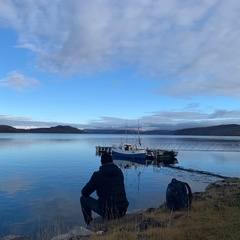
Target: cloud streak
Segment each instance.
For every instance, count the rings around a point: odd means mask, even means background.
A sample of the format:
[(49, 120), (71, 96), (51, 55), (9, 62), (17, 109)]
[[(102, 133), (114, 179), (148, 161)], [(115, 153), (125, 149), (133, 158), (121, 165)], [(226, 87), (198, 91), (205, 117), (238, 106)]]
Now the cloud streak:
[(2, 79), (0, 79), (0, 87), (6, 87), (17, 91), (24, 92), (28, 91), (32, 91), (40, 87), (40, 83), (37, 79), (25, 76), (22, 74), (16, 71), (14, 71), (10, 73), (9, 74), (6, 78)]
[(73, 0), (65, 1), (52, 1), (48, 0), (36, 1), (21, 0), (21, 4), (12, 0), (0, 2), (0, 23), (16, 30), (19, 36), (18, 47), (26, 48), (35, 53), (39, 68), (52, 72), (70, 74), (74, 73), (83, 74), (91, 74), (122, 66), (135, 66), (138, 72), (149, 77), (153, 77), (166, 82), (165, 87), (158, 90), (159, 94), (166, 94), (178, 97), (209, 94), (229, 96), (239, 98), (240, 85), (238, 81), (240, 74), (240, 41), (240, 27), (238, 22), (240, 4), (238, 0), (224, 1), (211, 0), (205, 1), (180, 1), (176, 0), (156, 1), (136, 0), (130, 1), (124, 0), (120, 1), (114, 0), (96, 1), (98, 0), (82, 1)]
[(95, 128), (102, 128), (125, 129), (126, 126), (134, 128), (138, 128), (138, 124), (140, 124), (141, 130), (151, 130), (155, 129), (168, 130), (173, 130), (194, 127), (200, 127), (217, 125), (224, 124), (238, 124), (239, 120), (240, 110), (227, 110), (219, 109), (208, 113), (195, 110), (185, 109), (177, 111), (165, 111), (153, 112), (148, 115), (140, 117), (138, 120), (134, 119), (127, 119), (108, 116), (102, 116), (97, 120), (91, 120), (85, 124), (71, 123), (59, 122), (55, 122), (37, 121), (33, 119), (21, 117), (16, 117), (4, 115), (0, 115), (0, 120), (1, 124), (9, 125), (13, 126), (17, 128), (25, 128), (48, 127), (60, 125), (68, 125), (82, 129)]
[(217, 125), (224, 124), (235, 124), (239, 122), (240, 111), (237, 110), (233, 111), (222, 110), (221, 109), (208, 113), (190, 110), (178, 111), (165, 111), (155, 112), (146, 116), (140, 117), (139, 121), (135, 119), (128, 119), (114, 118), (102, 116), (99, 121), (90, 121), (88, 127), (99, 128), (109, 128), (110, 125), (113, 128), (126, 128), (126, 124), (129, 127), (137, 128), (139, 123), (142, 130), (151, 130), (155, 129), (168, 130), (173, 130), (194, 127), (201, 127)]

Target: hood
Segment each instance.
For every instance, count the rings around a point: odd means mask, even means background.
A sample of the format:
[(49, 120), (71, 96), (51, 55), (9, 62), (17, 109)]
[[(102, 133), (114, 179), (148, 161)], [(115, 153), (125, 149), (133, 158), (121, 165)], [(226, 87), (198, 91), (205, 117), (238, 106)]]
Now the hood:
[(106, 175), (109, 176), (111, 176), (112, 177), (117, 175), (121, 173), (121, 171), (118, 166), (113, 163), (108, 163), (103, 165), (99, 168), (100, 172), (101, 172)]

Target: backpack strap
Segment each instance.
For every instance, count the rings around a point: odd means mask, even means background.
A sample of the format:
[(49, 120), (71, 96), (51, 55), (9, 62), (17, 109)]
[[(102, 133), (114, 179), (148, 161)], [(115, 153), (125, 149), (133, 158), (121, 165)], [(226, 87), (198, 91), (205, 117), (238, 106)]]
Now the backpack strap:
[(184, 183), (188, 190), (188, 194), (189, 204), (188, 202), (189, 206), (187, 207), (190, 207), (192, 202), (192, 192), (190, 187), (188, 183), (184, 182)]

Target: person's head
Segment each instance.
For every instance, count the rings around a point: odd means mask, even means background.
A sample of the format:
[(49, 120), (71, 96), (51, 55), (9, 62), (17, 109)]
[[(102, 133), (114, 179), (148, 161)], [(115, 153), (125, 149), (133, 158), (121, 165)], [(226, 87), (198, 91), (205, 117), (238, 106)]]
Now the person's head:
[(112, 156), (110, 154), (106, 153), (104, 153), (101, 157), (101, 164), (103, 165), (104, 164), (113, 162)]

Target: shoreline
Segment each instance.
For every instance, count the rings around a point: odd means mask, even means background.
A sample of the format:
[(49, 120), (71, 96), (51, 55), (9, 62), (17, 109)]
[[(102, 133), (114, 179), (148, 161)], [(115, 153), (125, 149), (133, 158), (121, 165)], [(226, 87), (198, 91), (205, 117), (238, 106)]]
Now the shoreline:
[[(111, 239), (111, 235), (115, 234), (138, 235), (140, 231), (143, 235), (153, 229), (160, 232), (158, 234), (168, 231), (175, 225), (184, 225), (187, 218), (195, 218), (195, 215), (200, 214), (206, 214), (206, 218), (208, 218), (209, 212), (204, 213), (206, 207), (210, 206), (210, 211), (214, 208), (219, 205), (225, 215), (226, 213), (224, 209), (227, 205), (229, 207), (229, 211), (226, 207), (226, 212), (230, 211), (234, 204), (239, 204), (240, 192), (240, 178), (228, 178), (223, 180), (219, 180), (213, 183), (209, 184), (203, 192), (197, 192), (193, 193), (193, 203), (191, 209), (187, 211), (180, 211), (172, 212), (166, 209), (165, 203), (157, 208), (150, 208), (144, 211), (140, 211), (135, 213), (128, 213), (122, 218), (116, 220), (104, 221), (99, 217), (93, 219), (87, 230), (84, 226), (76, 226), (68, 232), (51, 238), (45, 238), (51, 240), (85, 240), (90, 238), (93, 239), (101, 239), (102, 236), (105, 240)], [(1, 240), (30, 240), (29, 236), (18, 236), (8, 235), (0, 239)], [(215, 222), (210, 222), (208, 228), (214, 228)], [(184, 228), (179, 228), (178, 231), (182, 231), (186, 234), (188, 232), (184, 232)], [(236, 222), (237, 226), (240, 228), (240, 222)], [(197, 227), (201, 227), (198, 222)], [(148, 238), (152, 240), (156, 238)], [(215, 240), (219, 238), (211, 238)], [(228, 219), (224, 220), (228, 222)], [(204, 239), (203, 237), (198, 239)], [(181, 239), (180, 237), (176, 239)]]

